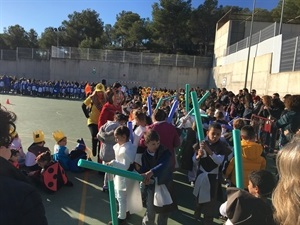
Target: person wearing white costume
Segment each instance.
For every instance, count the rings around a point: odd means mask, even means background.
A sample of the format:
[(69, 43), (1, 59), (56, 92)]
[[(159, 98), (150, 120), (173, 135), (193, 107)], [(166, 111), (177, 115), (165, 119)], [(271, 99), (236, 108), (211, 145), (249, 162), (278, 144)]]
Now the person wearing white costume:
[[(126, 212), (134, 213), (139, 212), (142, 208), (142, 201), (138, 182), (115, 174), (114, 181), (114, 185), (119, 207), (118, 218), (118, 224), (122, 225), (126, 224)], [(120, 126), (115, 130), (114, 134), (117, 144), (114, 145), (113, 148), (115, 152), (115, 159), (106, 164), (121, 169), (125, 170), (133, 171), (133, 164), (135, 159), (136, 151), (136, 147), (129, 141), (130, 135), (130, 130), (125, 126)], [(112, 224), (112, 220), (108, 224)]]

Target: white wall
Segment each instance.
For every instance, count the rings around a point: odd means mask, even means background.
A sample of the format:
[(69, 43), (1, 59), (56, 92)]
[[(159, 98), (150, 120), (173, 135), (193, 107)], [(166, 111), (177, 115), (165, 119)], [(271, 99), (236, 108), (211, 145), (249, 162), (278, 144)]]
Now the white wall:
[[(283, 36), (279, 35), (272, 38), (266, 40), (256, 45), (252, 46), (251, 45), (250, 54), (250, 58), (252, 58), (260, 56), (267, 54), (272, 54), (272, 60), (271, 73), (278, 73), (280, 68), (281, 49), (282, 43), (282, 37)], [(224, 65), (232, 64), (235, 63), (247, 60), (249, 48), (247, 48), (241, 50), (237, 52), (224, 57), (223, 64)]]

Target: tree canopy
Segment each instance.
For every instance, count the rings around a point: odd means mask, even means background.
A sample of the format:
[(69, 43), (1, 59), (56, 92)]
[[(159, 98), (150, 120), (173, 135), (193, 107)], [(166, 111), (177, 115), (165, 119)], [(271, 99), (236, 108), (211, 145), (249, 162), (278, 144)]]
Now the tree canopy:
[[(152, 5), (152, 21), (148, 18), (143, 18), (137, 13), (130, 11), (123, 11), (116, 15), (116, 20), (115, 24), (103, 24), (99, 13), (91, 9), (87, 9), (69, 14), (67, 20), (62, 21), (58, 27), (46, 27), (39, 38), (37, 33), (33, 28), (27, 31), (20, 25), (13, 25), (4, 29), (3, 33), (0, 33), (0, 49), (16, 49), (17, 47), (38, 48), (43, 48), (48, 49), (52, 46), (66, 46), (84, 48), (93, 48), (118, 49), (123, 50), (157, 52), (176, 54), (212, 55), (216, 24), (230, 9), (237, 14), (236, 19), (245, 19), (251, 15), (251, 10), (247, 8), (243, 8), (236, 6), (223, 6), (218, 4), (218, 0), (206, 0), (196, 8), (192, 8), (191, 0), (161, 0)], [(300, 0), (285, 0), (283, 22), (288, 23), (300, 23)], [(280, 20), (282, 5), (282, 0), (280, 0), (277, 6), (270, 11), (263, 9), (255, 8), (255, 14), (256, 20), (271, 22)]]

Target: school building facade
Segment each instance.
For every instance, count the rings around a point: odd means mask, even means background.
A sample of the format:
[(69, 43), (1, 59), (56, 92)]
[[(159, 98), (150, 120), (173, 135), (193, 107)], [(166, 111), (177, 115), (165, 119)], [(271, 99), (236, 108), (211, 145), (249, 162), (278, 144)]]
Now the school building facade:
[[(299, 40), (300, 30), (300, 26), (295, 24), (283, 24), (281, 30), (281, 34), (279, 34), (279, 23), (272, 23), (253, 22), (253, 30), (250, 42), (250, 22), (245, 22), (229, 20), (219, 22), (216, 27), (216, 33), (214, 49), (215, 54), (210, 84), (214, 84), (218, 87), (224, 87), (237, 93), (241, 89), (246, 87), (250, 90), (255, 88), (259, 95), (278, 93), (282, 96), (287, 93), (296, 94), (300, 94), (300, 44)], [(246, 76), (247, 67), (248, 71)]]

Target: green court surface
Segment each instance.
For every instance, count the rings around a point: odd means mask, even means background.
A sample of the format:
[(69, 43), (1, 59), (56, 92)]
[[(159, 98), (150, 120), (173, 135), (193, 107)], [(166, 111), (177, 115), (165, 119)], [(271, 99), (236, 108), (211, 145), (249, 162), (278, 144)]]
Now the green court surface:
[[(86, 119), (81, 109), (82, 101), (39, 98), (8, 95), (0, 95), (0, 103), (17, 114), (18, 118), (17, 123), (17, 130), (22, 141), (23, 148), (25, 152), (32, 142), (32, 131), (39, 129), (44, 130), (45, 136), (46, 146), (53, 150), (55, 142), (52, 136), (52, 132), (56, 130), (62, 130), (68, 138), (68, 142), (67, 146), (71, 151), (76, 145), (77, 138), (83, 138), (87, 146), (91, 146), (90, 134), (86, 124)], [(103, 176), (94, 171), (87, 171), (82, 173), (67, 173), (69, 178), (73, 183), (74, 187), (64, 187), (55, 194), (47, 194), (41, 191), (42, 196), (46, 210), (49, 225), (99, 225), (106, 224), (111, 220), (108, 193), (102, 192)], [(176, 171), (174, 175), (175, 179), (175, 186), (179, 208), (179, 210), (173, 213), (170, 218), (168, 224), (173, 225), (181, 224), (192, 225), (201, 224), (193, 218), (194, 198), (192, 193), (193, 189), (187, 182), (186, 172)], [(134, 225), (140, 225), (145, 209), (138, 214), (131, 215), (127, 223)], [(224, 222), (216, 219), (214, 224), (221, 224)], [(271, 165), (273, 160), (267, 160)], [(11, 104), (6, 104), (8, 99)], [(97, 160), (92, 158), (94, 162)]]

